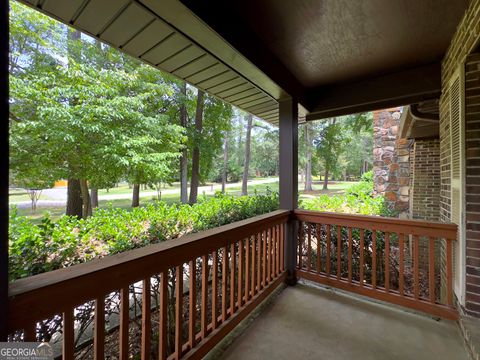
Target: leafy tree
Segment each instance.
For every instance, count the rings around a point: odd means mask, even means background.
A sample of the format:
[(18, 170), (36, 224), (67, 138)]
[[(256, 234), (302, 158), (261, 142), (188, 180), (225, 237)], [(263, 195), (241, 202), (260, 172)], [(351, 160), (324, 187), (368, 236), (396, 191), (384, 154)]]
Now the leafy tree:
[(198, 89), (197, 94), (197, 100), (195, 116), (195, 130), (193, 138), (194, 141), (192, 155), (192, 169), (191, 182), (190, 195), (189, 200), (190, 204), (196, 203), (197, 201), (198, 188), (200, 179), (200, 147), (203, 135), (202, 132), (203, 126), (204, 96), (204, 92)]
[(278, 129), (266, 123), (256, 120), (252, 130), (253, 132), (251, 150), (251, 159), (252, 167), (254, 170), (255, 175), (264, 176), (271, 176), (278, 175), (279, 167), (279, 133)]
[[(324, 179), (323, 188), (325, 191), (328, 187), (328, 177), (333, 174), (338, 177), (340, 172), (355, 161), (358, 163), (359, 157), (350, 157), (353, 149), (353, 144), (358, 144), (359, 134), (363, 133), (363, 138), (366, 142), (365, 145), (368, 145), (368, 138), (372, 136), (370, 134), (372, 126), (372, 120), (371, 113), (362, 113), (343, 117), (322, 120), (317, 122), (317, 134), (312, 142), (316, 148), (316, 156), (319, 160), (324, 172)], [(342, 156), (345, 152), (347, 148), (349, 149), (348, 156), (342, 164)], [(360, 152), (365, 159), (367, 155), (365, 151)], [(360, 170), (360, 165), (356, 168)], [(371, 151), (371, 147), (368, 151)]]
[[(12, 31), (11, 38), (18, 51), (27, 51), (25, 56), (11, 57), (11, 109), (17, 120), (12, 122), (11, 139), (12, 169), (22, 176), (27, 153), (30, 161), (44, 172), (37, 174), (41, 178), (65, 178), (79, 183), (82, 194), (84, 217), (91, 214), (88, 186), (101, 187), (116, 181), (125, 176), (135, 183), (148, 183), (151, 179), (165, 178), (172, 168), (172, 161), (178, 161), (179, 150), (184, 139), (181, 128), (171, 123), (167, 111), (172, 95), (171, 80), (156, 70), (135, 60), (126, 58), (114, 49), (104, 49), (93, 41), (76, 37), (67, 37), (67, 29), (63, 26), (47, 21), (44, 16), (33, 11), (36, 15), (29, 18), (28, 32), (35, 33), (46, 27), (52, 32), (63, 34), (63, 42), (55, 37), (43, 39), (42, 45), (30, 53), (23, 44), (28, 33)], [(20, 6), (15, 6), (12, 10), (13, 23), (21, 22), (20, 18), (26, 10)]]
[(317, 155), (324, 167), (324, 179), (323, 188), (325, 191), (328, 187), (328, 178), (333, 171), (337, 170), (337, 159), (344, 150), (345, 149), (344, 144), (345, 138), (341, 124), (339, 124), (336, 118), (324, 120), (320, 123), (320, 130), (314, 142), (316, 149)]
[(252, 124), (253, 118), (251, 114), (248, 114), (247, 117), (246, 135), (245, 148), (245, 153), (243, 165), (242, 189), (242, 195), (248, 195), (248, 186), (247, 181), (248, 183), (249, 170), (251, 154), (251, 140)]
[(189, 125), (188, 138), (188, 149), (191, 149), (191, 185), (189, 202), (194, 203), (197, 201), (198, 189), (199, 184), (211, 178), (212, 173), (216, 167), (215, 161), (222, 152), (225, 131), (231, 130), (232, 106), (200, 91), (197, 92), (195, 111), (195, 123)]

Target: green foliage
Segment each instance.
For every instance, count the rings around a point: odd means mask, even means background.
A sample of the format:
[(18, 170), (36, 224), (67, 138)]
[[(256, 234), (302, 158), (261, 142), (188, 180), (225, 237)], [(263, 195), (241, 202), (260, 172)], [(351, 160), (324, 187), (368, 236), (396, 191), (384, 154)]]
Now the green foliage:
[(371, 215), (385, 215), (384, 198), (380, 196), (374, 197), (373, 194), (373, 181), (368, 180), (371, 175), (366, 175), (365, 180), (353, 185), (346, 189), (345, 194), (341, 195), (336, 195), (330, 196), (326, 195), (322, 195), (310, 200), (306, 200), (301, 203), (301, 207), (308, 210), (358, 214)]
[(365, 172), (366, 173), (362, 174), (361, 179), (362, 182), (369, 182), (373, 183), (374, 181), (373, 177), (374, 175), (373, 170), (369, 170), (371, 171)]
[(117, 208), (98, 209), (90, 218), (79, 220), (73, 217), (64, 216), (53, 222), (47, 213), (39, 225), (34, 225), (25, 217), (19, 216), (14, 207), (10, 213), (9, 241), (10, 249), (10, 280), (21, 278), (69, 266), (113, 254), (176, 238), (185, 234), (216, 227), (272, 211), (278, 209), (278, 194), (274, 194), (236, 197), (217, 194), (213, 199), (203, 199), (195, 205), (168, 205), (162, 201), (142, 207), (135, 208), (130, 211)]
[(22, 5), (11, 2), (10, 108), (12, 114), (10, 140), (11, 157), (10, 166), (14, 174), (13, 180), (19, 183), (40, 179), (44, 182), (60, 179), (83, 179), (96, 188), (107, 187), (123, 178), (135, 183), (154, 183), (170, 181), (176, 175), (175, 166), (178, 162), (180, 151), (186, 140), (183, 128), (176, 124), (174, 109), (176, 81), (154, 68), (122, 54), (118, 50), (104, 46), (95, 40), (84, 36), (73, 36), (66, 26)]
[[(327, 172), (328, 174), (336, 179), (346, 176), (359, 178), (364, 168), (364, 162), (371, 165), (373, 154), (372, 112), (352, 115), (312, 122), (299, 126), (299, 168), (305, 168), (307, 161), (307, 154), (308, 150), (312, 151), (313, 159), (311, 171), (313, 175), (323, 175)], [(307, 144), (306, 130), (307, 126), (309, 134), (309, 143)]]
[(322, 164), (324, 168), (325, 173), (332, 174), (339, 173), (339, 164), (337, 160), (346, 148), (345, 146), (347, 141), (346, 134), (341, 123), (335, 118), (329, 119), (319, 123), (319, 130), (316, 137), (313, 142), (316, 149), (316, 155)]

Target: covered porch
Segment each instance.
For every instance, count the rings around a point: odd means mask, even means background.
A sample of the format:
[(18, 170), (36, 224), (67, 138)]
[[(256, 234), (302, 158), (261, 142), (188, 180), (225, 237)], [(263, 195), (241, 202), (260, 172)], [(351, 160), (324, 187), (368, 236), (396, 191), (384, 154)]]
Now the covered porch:
[[(371, 351), (379, 356), (390, 348), (392, 359), (398, 354), (447, 359), (453, 351), (461, 359), (467, 355), (457, 324), (458, 312), (453, 305), (452, 262), (435, 265), (434, 246), (429, 247), (429, 270), (421, 269), (418, 249), (419, 239), (427, 236), (431, 243), (441, 243), (450, 257), (456, 231), (456, 225), (420, 221), (302, 211), (279, 210), (275, 212), (169, 241), (14, 282), (10, 287), (9, 312), (9, 340), (35, 341), (43, 338), (50, 329), (57, 327), (50, 341), (63, 358), (128, 358), (140, 354), (142, 358), (202, 358), (226, 338), (245, 319), (259, 308), (264, 308), (250, 329), (234, 343), (234, 347), (221, 356), (244, 356), (245, 351), (257, 352), (258, 359), (268, 350), (273, 354), (289, 344), (276, 345), (272, 342), (294, 336), (295, 342), (314, 358), (316, 354), (335, 352), (339, 358), (364, 357), (359, 330), (366, 345), (371, 337), (382, 343), (382, 348)], [(291, 259), (295, 271), (289, 272), (286, 267), (289, 254), (287, 233), (289, 224), (294, 228), (295, 257)], [(92, 318), (90, 334), (84, 343), (78, 342), (79, 320), (86, 316)], [(295, 284), (303, 280), (345, 291), (343, 295)], [(348, 344), (341, 344), (341, 339), (355, 334)], [(337, 347), (326, 349), (329, 340), (336, 341)], [(348, 292), (363, 296), (362, 300), (347, 296)], [(269, 296), (273, 305), (261, 305)], [(223, 353), (216, 348), (210, 356)], [(408, 313), (407, 308), (424, 314)], [(391, 308), (388, 303), (404, 308)], [(249, 337), (259, 338), (251, 343)]]
[[(384, 2), (368, 1), (361, 7), (344, 0), (333, 4), (305, 2), (281, 4), (268, 1), (227, 2), (163, 1), (84, 1), (24, 0), (25, 3), (80, 30), (279, 127), (280, 133), (280, 210), (226, 226), (25, 279), (8, 284), (8, 182), (2, 184), (2, 209), (0, 340), (41, 341), (44, 327), (57, 326), (52, 342), (63, 359), (86, 358), (198, 359), (216, 354), (223, 358), (260, 358), (459, 359), (468, 358), (456, 320), (465, 312), (472, 317), (480, 314), (480, 257), (475, 208), (469, 219), (464, 216), (468, 203), (461, 177), (450, 176), (450, 168), (458, 169), (453, 157), (462, 158), (468, 145), (476, 149), (476, 143), (452, 142), (457, 133), (451, 133), (450, 78), (467, 55), (477, 50), (480, 1), (440, 1), (432, 8), (430, 1)], [(442, 144), (442, 222), (298, 211), (298, 123), (393, 106), (402, 106), (440, 98), (440, 140)], [(259, 316), (227, 350), (208, 354), (270, 296), (274, 296)], [(79, 312), (91, 317), (91, 338), (82, 345), (76, 341)], [(2, 92), (3, 135), (8, 145), (8, 91)], [(303, 280), (343, 291), (339, 293), (300, 284)], [(2, 34), (2, 51), (8, 58), (8, 39)], [(3, 7), (1, 24), (8, 24), (8, 11)], [(8, 157), (2, 157), (2, 167), (8, 175)], [(8, 82), (8, 69), (1, 72), (2, 83)], [(343, 292), (362, 296), (361, 300)], [(461, 159), (459, 169), (467, 166)]]

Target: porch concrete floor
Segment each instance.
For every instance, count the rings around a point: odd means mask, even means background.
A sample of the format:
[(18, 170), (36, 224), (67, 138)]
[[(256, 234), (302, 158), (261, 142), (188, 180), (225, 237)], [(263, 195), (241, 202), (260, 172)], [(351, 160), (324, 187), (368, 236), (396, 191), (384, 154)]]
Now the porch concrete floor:
[(428, 317), (404, 311), (397, 308), (352, 297), (326, 289), (321, 289), (299, 284), (295, 287), (289, 287), (280, 293), (273, 303), (266, 307), (260, 315), (226, 350), (219, 358), (224, 359), (272, 359), (276, 360), (315, 359), (335, 360), (339, 359), (384, 360), (395, 359), (404, 360), (408, 359), (437, 360), (467, 360), (468, 356), (463, 344), (459, 329), (455, 322), (443, 320), (437, 321)]

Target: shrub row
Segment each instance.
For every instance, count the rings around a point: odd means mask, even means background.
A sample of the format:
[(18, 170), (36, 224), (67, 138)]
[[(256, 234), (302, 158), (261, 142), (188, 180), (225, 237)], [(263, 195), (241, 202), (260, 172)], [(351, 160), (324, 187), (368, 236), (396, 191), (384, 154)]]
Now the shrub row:
[(40, 224), (34, 225), (27, 217), (19, 216), (13, 207), (10, 212), (9, 239), (10, 254), (9, 261), (10, 280), (13, 280), (85, 262), (92, 259), (133, 249), (175, 238), (190, 233), (205, 230), (269, 212), (278, 209), (278, 194), (273, 194), (237, 197), (218, 195), (210, 199), (204, 199), (193, 205), (168, 205), (162, 201), (129, 210), (111, 207), (97, 210), (94, 215), (86, 219), (63, 216), (54, 222), (46, 212)]
[(344, 194), (331, 196), (324, 194), (312, 199), (302, 201), (300, 207), (307, 210), (322, 211), (346, 213), (370, 215), (389, 215), (384, 202), (384, 197), (380, 196), (374, 197), (373, 192), (374, 183), (373, 182), (373, 172), (369, 171), (363, 175), (360, 182), (347, 188)]
[[(118, 253), (175, 238), (190, 233), (216, 227), (269, 212), (278, 209), (278, 193), (269, 193), (265, 195), (235, 197), (218, 194), (213, 198), (203, 199), (195, 205), (169, 205), (160, 201), (129, 210), (110, 207), (97, 210), (94, 215), (86, 219), (63, 216), (54, 221), (47, 212), (39, 224), (33, 224), (28, 218), (18, 215), (16, 209), (12, 208), (10, 212), (9, 239), (10, 254), (9, 259), (9, 267), (10, 281), (88, 261), (92, 259)], [(313, 199), (301, 201), (300, 207), (309, 210), (377, 215), (386, 215), (383, 197), (373, 197), (373, 182), (369, 173), (357, 184), (353, 185), (342, 195), (321, 195)]]

